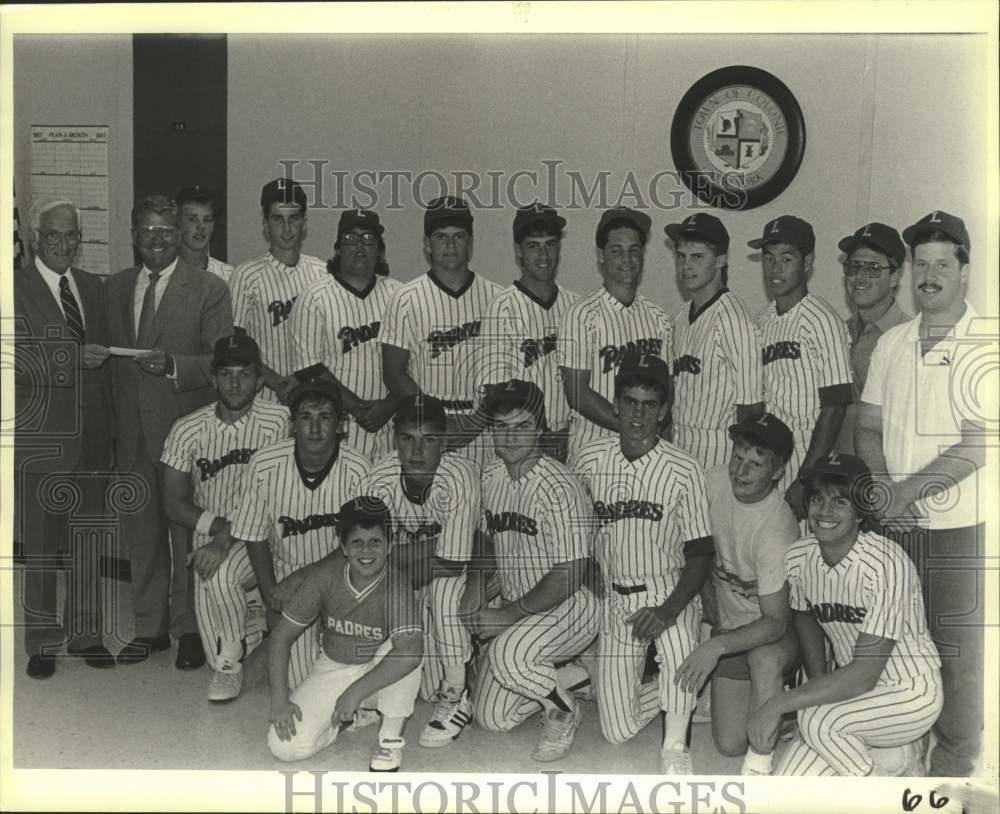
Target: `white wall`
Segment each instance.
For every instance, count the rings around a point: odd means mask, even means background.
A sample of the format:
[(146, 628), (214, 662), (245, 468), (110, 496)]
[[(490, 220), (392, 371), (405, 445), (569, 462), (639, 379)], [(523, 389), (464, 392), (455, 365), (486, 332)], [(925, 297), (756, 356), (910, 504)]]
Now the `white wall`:
[(129, 228), (133, 194), (133, 166), (132, 39), (128, 34), (107, 35), (18, 35), (14, 37), (13, 58), (14, 106), (13, 143), (15, 181), (22, 224), (26, 230), (30, 202), (30, 127), (34, 124), (108, 125), (109, 129), (109, 259), (112, 270), (132, 266), (133, 258)]
[[(795, 182), (769, 206), (745, 212), (721, 213), (732, 235), (730, 286), (754, 308), (765, 304), (758, 264), (745, 242), (759, 235), (765, 220), (788, 212), (812, 221), (818, 241), (813, 289), (846, 314), (836, 241), (869, 220), (881, 219), (901, 229), (933, 209), (946, 209), (967, 219), (975, 250), (985, 242), (986, 188), (979, 181), (984, 169), (986, 109), (980, 103), (989, 53), (985, 37), (967, 36), (622, 36), (323, 36), (229, 36), (229, 243), (231, 260), (239, 261), (264, 251), (257, 200), (262, 183), (282, 173), (279, 159), (298, 158), (297, 179), (310, 180), (315, 172), (308, 162), (326, 160), (325, 203), (338, 205), (331, 171), (377, 170), (503, 172), (505, 181), (519, 169), (539, 172), (544, 199), (544, 158), (563, 161), (559, 171), (576, 170), (592, 181), (600, 170), (610, 171), (609, 189), (617, 194), (629, 169), (644, 187), (658, 170), (673, 169), (668, 142), (672, 114), (685, 91), (708, 71), (730, 64), (754, 64), (780, 77), (797, 97), (806, 121), (808, 147)], [(510, 234), (513, 208), (476, 212), (474, 268), (500, 283), (516, 276)], [(583, 292), (599, 285), (592, 243), (599, 211), (563, 209), (568, 223), (560, 275), (564, 285)], [(425, 268), (421, 253), (421, 211), (404, 195), (404, 209), (388, 212), (383, 198), (375, 204), (386, 226), (392, 275), (408, 280)], [(692, 196), (681, 189), (679, 208), (650, 210), (655, 227), (648, 251), (644, 292), (673, 311), (681, 304), (662, 227), (687, 215)], [(329, 257), (339, 210), (313, 210), (306, 252)], [(530, 200), (536, 187), (523, 179), (516, 190)], [(569, 180), (560, 174), (562, 198), (569, 200)], [(660, 200), (668, 204), (670, 188), (660, 185)], [(428, 181), (425, 198), (437, 187)]]

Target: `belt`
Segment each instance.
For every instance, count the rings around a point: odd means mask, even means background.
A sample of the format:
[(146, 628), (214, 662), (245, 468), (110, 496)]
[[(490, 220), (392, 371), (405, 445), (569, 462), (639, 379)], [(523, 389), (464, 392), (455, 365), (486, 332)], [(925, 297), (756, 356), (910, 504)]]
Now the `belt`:
[(621, 595), (629, 595), (647, 591), (647, 586), (643, 584), (632, 586), (623, 586), (616, 583), (612, 583), (611, 586), (614, 591)]
[(473, 401), (469, 400), (442, 400), (440, 402), (446, 410), (459, 411), (468, 411), (473, 409), (474, 405)]

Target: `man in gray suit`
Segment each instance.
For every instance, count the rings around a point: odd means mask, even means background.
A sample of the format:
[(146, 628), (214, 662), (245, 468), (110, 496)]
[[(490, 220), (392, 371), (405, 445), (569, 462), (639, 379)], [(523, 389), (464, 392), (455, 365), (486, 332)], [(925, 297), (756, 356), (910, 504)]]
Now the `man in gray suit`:
[(149, 495), (137, 512), (123, 516), (122, 529), (130, 548), (136, 638), (127, 644), (118, 656), (118, 663), (140, 663), (153, 652), (170, 648), (170, 632), (178, 638), (177, 668), (194, 670), (205, 662), (193, 610), (193, 578), (185, 562), (190, 542), (187, 531), (169, 525), (162, 509), (158, 465), (166, 436), (175, 420), (214, 400), (215, 394), (210, 382), (210, 361), (215, 341), (232, 333), (232, 309), (228, 287), (220, 278), (190, 267), (178, 257), (180, 242), (177, 205), (161, 194), (139, 199), (132, 212), (132, 238), (142, 264), (117, 273), (108, 280), (105, 292), (109, 345), (143, 350), (138, 356), (113, 356), (112, 367), (116, 415), (116, 448), (119, 471), (138, 475), (148, 486)]
[[(66, 641), (68, 652), (99, 668), (115, 666), (113, 658), (102, 642), (102, 619), (99, 586), (99, 554), (89, 539), (69, 538), (70, 514), (103, 515), (108, 472), (111, 465), (111, 396), (102, 281), (72, 265), (82, 240), (79, 210), (69, 199), (45, 199), (34, 202), (29, 217), (34, 260), (14, 274), (15, 350), (15, 475), (21, 488), (21, 514), (26, 557), (23, 597), (28, 676), (41, 680), (56, 672), (55, 654)], [(71, 555), (61, 625), (57, 619), (56, 556), (62, 551)]]

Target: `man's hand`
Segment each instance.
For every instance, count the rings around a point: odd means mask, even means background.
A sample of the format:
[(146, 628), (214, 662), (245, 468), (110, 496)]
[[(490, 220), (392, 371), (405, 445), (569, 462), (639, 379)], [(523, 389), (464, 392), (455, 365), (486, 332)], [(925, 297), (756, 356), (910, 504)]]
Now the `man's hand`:
[(722, 648), (717, 638), (713, 638), (701, 644), (682, 661), (674, 675), (674, 683), (684, 690), (690, 692), (698, 692), (708, 679), (711, 673), (715, 668), (722, 653)]
[(174, 360), (164, 349), (153, 349), (133, 357), (133, 361), (138, 364), (143, 371), (151, 375), (160, 376), (168, 375), (174, 372)]
[(784, 498), (786, 502), (791, 508), (797, 520), (802, 520), (806, 518), (807, 514), (804, 497), (804, 485), (797, 479), (787, 488)]
[(626, 624), (631, 624), (633, 628), (632, 633), (634, 638), (641, 641), (648, 641), (657, 637), (668, 627), (675, 623), (677, 615), (671, 615), (660, 606), (642, 608), (625, 620)]
[(515, 622), (508, 606), (497, 608), (482, 608), (475, 616), (472, 622), (472, 627), (482, 640), (492, 639), (504, 631)]
[(286, 376), (275, 379), (270, 385), (278, 397), (279, 401), (283, 404), (287, 404), (287, 398), (298, 383), (298, 380), (293, 376)]
[(219, 567), (226, 559), (229, 549), (225, 544), (213, 541), (192, 551), (187, 557), (187, 564), (192, 565), (202, 580), (208, 580), (215, 574)]
[(332, 726), (336, 728), (343, 723), (351, 723), (354, 719), (357, 710), (364, 698), (358, 697), (355, 689), (355, 685), (351, 685), (338, 698), (331, 716), (331, 720)]
[(395, 401), (389, 398), (363, 402), (363, 406), (356, 415), (357, 423), (367, 432), (374, 432), (382, 428), (390, 419), (395, 411)]
[(274, 726), (279, 740), (289, 741), (296, 733), (294, 720), (302, 721), (302, 714), (300, 708), (291, 701), (287, 701), (283, 704), (277, 704), (272, 703), (269, 716), (270, 723)]
[(98, 368), (110, 355), (110, 350), (104, 346), (95, 344), (84, 344), (81, 350), (81, 367), (88, 369)]
[(918, 526), (921, 516), (914, 504), (898, 483), (887, 478), (881, 478), (877, 481), (880, 487), (878, 491), (879, 496), (883, 498), (884, 505), (879, 507), (879, 516), (884, 526), (895, 532), (907, 532)]
[(751, 715), (748, 725), (748, 740), (755, 751), (759, 754), (765, 754), (771, 751), (776, 738), (781, 719), (781, 715), (771, 700), (761, 706)]

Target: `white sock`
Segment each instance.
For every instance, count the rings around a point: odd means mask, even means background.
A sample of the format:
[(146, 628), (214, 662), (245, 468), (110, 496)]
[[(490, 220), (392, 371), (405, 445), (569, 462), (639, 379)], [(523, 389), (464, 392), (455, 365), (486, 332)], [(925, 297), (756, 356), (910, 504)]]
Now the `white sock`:
[(466, 678), (466, 667), (464, 664), (456, 665), (443, 665), (444, 678), (442, 684), (461, 689), (465, 688)]
[(381, 725), (379, 731), (379, 738), (396, 738), (401, 737), (406, 718), (402, 717), (392, 718), (383, 715)]
[(749, 769), (760, 772), (770, 773), (772, 764), (772, 753), (764, 754), (756, 753), (751, 746), (745, 756), (743, 765), (745, 769)]
[(687, 729), (690, 715), (684, 714), (674, 714), (666, 712), (665, 715), (665, 722), (663, 744), (663, 750), (674, 749), (686, 749), (686, 741)]

